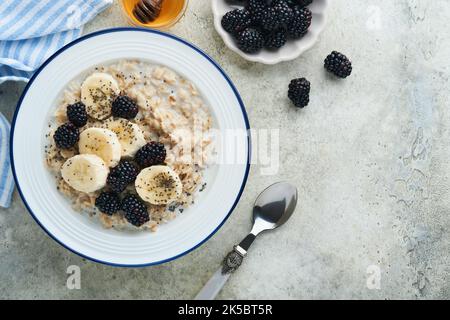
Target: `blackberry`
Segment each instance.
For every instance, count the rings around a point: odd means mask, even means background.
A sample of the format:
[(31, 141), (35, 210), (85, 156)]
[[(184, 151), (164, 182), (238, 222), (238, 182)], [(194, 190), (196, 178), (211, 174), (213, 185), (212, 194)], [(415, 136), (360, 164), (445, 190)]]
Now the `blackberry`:
[(286, 34), (285, 30), (281, 29), (278, 30), (269, 32), (268, 32), (264, 34), (265, 47), (268, 49), (278, 49), (284, 46), (287, 40)]
[(119, 193), (125, 190), (128, 185), (134, 182), (139, 172), (135, 165), (129, 161), (122, 161), (115, 167), (111, 169), (108, 175), (107, 180), (107, 185), (115, 192)]
[(262, 28), (269, 31), (274, 30), (280, 28), (281, 24), (278, 18), (278, 16), (276, 10), (272, 7), (268, 7), (264, 12), (261, 17), (260, 23)]
[(284, 0), (277, 0), (272, 3), (272, 6), (268, 7), (264, 12), (261, 17), (260, 24), (263, 29), (272, 31), (282, 27), (285, 28), (290, 22), (294, 16), (294, 12)]
[(112, 215), (121, 209), (121, 203), (119, 198), (117, 194), (113, 192), (103, 192), (96, 198), (95, 202), (95, 206), (102, 212), (108, 215)]
[(312, 20), (312, 12), (307, 8), (294, 7), (293, 11), (294, 13), (293, 18), (287, 28), (287, 32), (289, 37), (296, 39), (303, 37), (307, 32), (311, 24)]
[(133, 225), (139, 227), (149, 221), (150, 217), (146, 205), (135, 195), (130, 195), (132, 194), (126, 196), (122, 201), (121, 205), (121, 209), (124, 211), (124, 215), (127, 221)]
[(252, 21), (251, 15), (249, 11), (244, 9), (236, 9), (226, 13), (222, 18), (221, 22), (222, 26), (226, 31), (230, 33), (235, 34), (243, 30), (251, 25)]
[(148, 143), (141, 148), (137, 152), (134, 159), (138, 165), (144, 168), (150, 166), (164, 163), (166, 156), (166, 150), (164, 144), (157, 142), (152, 141)]
[(265, 0), (249, 0), (247, 4), (246, 8), (250, 13), (252, 18), (252, 22), (255, 24), (259, 24), (261, 21), (264, 14), (264, 13), (268, 7), (267, 1)]
[(298, 6), (302, 7), (302, 8), (310, 5), (311, 3), (312, 5), (313, 0), (293, 0), (295, 1), (291, 1), (297, 4)]
[(297, 5), (297, 0), (285, 0), (285, 1), (291, 8)]
[(286, 2), (287, 1), (281, 0), (275, 0), (273, 3), (273, 7), (276, 13), (276, 15), (280, 25), (285, 26), (293, 19), (294, 13), (293, 11)]
[(288, 95), (289, 99), (293, 102), (295, 106), (299, 108), (303, 108), (308, 105), (309, 101), (310, 86), (310, 82), (306, 79), (304, 78), (297, 78), (299, 79), (294, 79), (290, 82), (289, 86)]
[(88, 118), (85, 105), (81, 102), (76, 102), (78, 103), (72, 104), (67, 106), (67, 111), (66, 113), (69, 121), (74, 125), (79, 128), (84, 126), (87, 122)]
[(74, 146), (79, 140), (79, 132), (77, 127), (76, 127), (71, 123), (66, 123), (58, 127), (53, 136), (56, 146), (61, 149), (68, 149)]
[(250, 53), (255, 53), (262, 49), (262, 48), (264, 44), (264, 39), (262, 34), (259, 30), (252, 28), (248, 28), (238, 34), (237, 42), (238, 46), (243, 52)]
[(334, 51), (329, 55), (328, 55), (324, 62), (324, 66), (326, 70), (341, 78), (345, 78), (349, 76), (351, 74), (352, 70), (352, 65), (350, 60), (343, 54), (339, 52), (335, 51)]
[(135, 101), (134, 101), (129, 97), (124, 95), (120, 95), (113, 101), (112, 106), (112, 114), (113, 116), (127, 119), (134, 119), (138, 112), (138, 107)]
[(303, 15), (306, 19), (307, 21), (311, 22), (312, 20), (312, 13), (310, 9), (308, 8), (303, 7), (299, 6), (294, 6), (292, 9), (294, 16)]

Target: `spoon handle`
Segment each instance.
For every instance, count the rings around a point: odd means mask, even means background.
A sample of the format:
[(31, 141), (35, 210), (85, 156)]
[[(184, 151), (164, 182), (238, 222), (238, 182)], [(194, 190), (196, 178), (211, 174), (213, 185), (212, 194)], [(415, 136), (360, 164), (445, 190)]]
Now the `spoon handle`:
[(215, 299), (215, 298), (222, 288), (230, 276), (231, 275), (230, 273), (226, 274), (222, 274), (222, 268), (219, 268), (214, 274), (208, 281), (197, 295), (194, 300), (211, 300)]
[(257, 236), (252, 233), (250, 233), (237, 245), (243, 250), (240, 252), (244, 251), (244, 255), (245, 255), (251, 245)]
[(244, 253), (240, 252), (243, 250), (239, 246), (235, 246), (232, 251), (229, 252), (223, 261), (222, 265), (207, 282), (195, 298), (195, 300), (213, 300), (217, 295), (227, 281), (231, 274), (233, 272), (240, 266), (245, 255), (245, 251)]
[(233, 250), (229, 252), (223, 261), (222, 265), (209, 280), (195, 298), (195, 300), (211, 300), (215, 298), (222, 288), (230, 276), (242, 263), (243, 259), (246, 255), (247, 251), (253, 242), (256, 237), (254, 234), (250, 233), (238, 245), (234, 246)]

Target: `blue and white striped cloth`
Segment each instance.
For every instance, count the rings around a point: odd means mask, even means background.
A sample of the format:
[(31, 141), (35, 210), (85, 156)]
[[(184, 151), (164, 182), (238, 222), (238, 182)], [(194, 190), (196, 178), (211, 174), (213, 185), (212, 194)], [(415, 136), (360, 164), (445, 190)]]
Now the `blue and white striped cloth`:
[(9, 149), (9, 134), (10, 126), (8, 122), (4, 116), (0, 112), (0, 207), (9, 207), (11, 201), (11, 197), (14, 189), (14, 183), (12, 174), (10, 166)]
[[(114, 0), (0, 0), (0, 84), (6, 80), (21, 81), (28, 81), (39, 66), (52, 54), (63, 46), (81, 35), (83, 25), (111, 4)], [(9, 207), (12, 191), (14, 186), (9, 165), (9, 151), (8, 147), (9, 133), (9, 125), (5, 118), (0, 113), (0, 206)]]
[(112, 3), (112, 0), (1, 0), (0, 5), (0, 83), (7, 80), (28, 80), (36, 69), (53, 53), (64, 45), (80, 36), (83, 25)]

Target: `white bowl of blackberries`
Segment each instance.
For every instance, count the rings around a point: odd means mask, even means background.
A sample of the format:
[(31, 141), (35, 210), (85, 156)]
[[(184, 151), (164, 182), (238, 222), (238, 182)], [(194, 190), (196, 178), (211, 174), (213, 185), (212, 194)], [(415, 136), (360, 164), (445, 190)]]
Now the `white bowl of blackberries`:
[(212, 0), (215, 28), (229, 48), (247, 60), (267, 64), (274, 64), (295, 59), (315, 44), (326, 23), (326, 17), (325, 13), (328, 6), (328, 0)]

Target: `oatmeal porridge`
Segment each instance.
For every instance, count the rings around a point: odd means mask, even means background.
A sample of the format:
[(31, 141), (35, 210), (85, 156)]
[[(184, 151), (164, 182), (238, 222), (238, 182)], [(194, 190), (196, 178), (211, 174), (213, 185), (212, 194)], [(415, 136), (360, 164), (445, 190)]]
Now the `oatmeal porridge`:
[(125, 60), (92, 69), (81, 78), (69, 84), (62, 95), (61, 100), (50, 123), (47, 135), (48, 143), (45, 148), (46, 165), (55, 176), (57, 189), (72, 201), (74, 209), (98, 217), (104, 226), (118, 228), (132, 226), (141, 229), (155, 231), (159, 225), (173, 219), (194, 201), (195, 193), (204, 189), (203, 175), (214, 146), (210, 132), (212, 128), (212, 119), (205, 101), (192, 83), (166, 67), (141, 61)]

